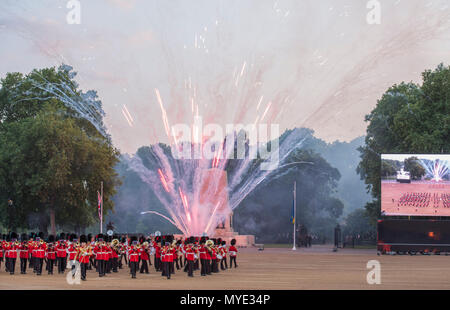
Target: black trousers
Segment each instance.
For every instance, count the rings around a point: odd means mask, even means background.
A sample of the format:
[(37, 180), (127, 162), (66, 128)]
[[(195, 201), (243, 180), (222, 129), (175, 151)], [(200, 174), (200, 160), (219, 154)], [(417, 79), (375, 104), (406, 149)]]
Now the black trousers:
[(236, 256), (230, 256), (230, 268), (232, 268), (232, 265), (234, 261), (235, 268), (237, 267), (236, 260)]
[(219, 272), (218, 263), (217, 259), (212, 259), (211, 266), (211, 268), (213, 273), (217, 273)]
[(188, 271), (188, 276), (193, 277), (194, 261), (189, 260), (187, 261)]
[(132, 277), (132, 278), (136, 278), (136, 274), (138, 267), (138, 262), (130, 262), (130, 269)]
[(170, 264), (172, 263), (168, 262), (162, 262), (162, 276), (167, 276), (167, 279), (170, 279), (170, 274), (171, 276), (170, 269)]
[(27, 263), (27, 258), (20, 258), (20, 265), (21, 273), (24, 274), (26, 273)]
[(211, 274), (211, 270), (212, 260), (210, 259), (206, 259), (206, 274), (210, 275)]
[[(86, 271), (88, 267), (88, 263), (83, 263), (79, 264), (81, 265), (81, 278), (82, 280), (86, 280), (86, 273), (87, 273)], [(76, 269), (75, 268), (75, 264), (73, 265), (72, 266), (72, 270)]]
[(207, 260), (205, 259), (200, 259), (201, 263), (201, 274), (202, 276), (207, 274)]
[[(177, 257), (175, 260), (175, 262), (177, 270), (181, 269), (180, 268), (179, 262), (179, 258)], [(181, 260), (180, 258), (180, 262), (181, 264)]]
[(41, 275), (42, 273), (43, 261), (45, 260), (42, 258), (36, 258), (35, 265), (36, 271), (38, 275)]
[(66, 268), (66, 257), (59, 257), (57, 258), (58, 264), (58, 273), (64, 273), (64, 272)]
[(16, 260), (16, 258), (10, 258), (8, 259), (9, 265), (8, 269), (10, 273), (10, 274), (14, 274), (15, 270)]
[(9, 262), (10, 258), (6, 257), (5, 258), (5, 271), (8, 272), (9, 272), (9, 266), (10, 268), (9, 264), (10, 264)]
[(142, 260), (142, 264), (140, 269), (140, 273), (144, 273), (144, 272), (148, 274), (149, 272), (149, 270), (147, 260)]
[(46, 268), (48, 272), (48, 274), (53, 274), (53, 268), (55, 261), (54, 259), (47, 259), (47, 263), (46, 267), (48, 268)]
[(199, 270), (199, 259), (196, 259), (194, 262), (194, 270)]
[(105, 275), (105, 263), (107, 263), (103, 260), (97, 260), (97, 269), (100, 277)]
[(126, 260), (125, 261), (125, 264), (128, 264), (127, 257), (126, 259), (126, 254), (121, 254), (119, 264), (119, 268), (121, 269), (123, 264), (122, 263), (122, 259)]
[(105, 261), (105, 273), (111, 273), (112, 265), (112, 259), (109, 259)]
[[(227, 263), (226, 257), (223, 257), (221, 260), (221, 269), (224, 270), (228, 268)], [(224, 266), (225, 264), (225, 268)]]
[(157, 271), (161, 271), (162, 267), (161, 269), (161, 258), (156, 258), (155, 256), (154, 266), (155, 264), (155, 270)]
[(119, 271), (117, 270), (119, 265), (118, 261), (118, 257), (114, 257), (112, 260), (112, 271), (115, 273)]

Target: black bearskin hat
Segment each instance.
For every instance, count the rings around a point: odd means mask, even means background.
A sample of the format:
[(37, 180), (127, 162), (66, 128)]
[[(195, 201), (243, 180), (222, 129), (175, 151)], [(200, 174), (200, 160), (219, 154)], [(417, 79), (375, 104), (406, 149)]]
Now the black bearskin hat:
[(230, 244), (233, 246), (236, 244), (236, 239), (232, 239)]
[(221, 245), (226, 245), (226, 241), (224, 239), (221, 243)]
[(81, 235), (80, 238), (80, 242), (83, 243), (83, 242), (87, 243), (87, 239), (86, 235)]
[(28, 237), (26, 233), (22, 233), (21, 236), (21, 241), (27, 241), (27, 237)]
[(14, 232), (11, 232), (10, 235), (11, 240), (14, 240), (18, 238), (18, 234)]
[(50, 242), (54, 242), (55, 240), (55, 236), (53, 235), (49, 235), (48, 240)]
[(73, 242), (76, 238), (77, 240), (77, 235), (75, 234), (71, 234), (69, 238), (69, 241)]
[(104, 235), (102, 234), (98, 234), (96, 238), (97, 241), (103, 241), (104, 239)]

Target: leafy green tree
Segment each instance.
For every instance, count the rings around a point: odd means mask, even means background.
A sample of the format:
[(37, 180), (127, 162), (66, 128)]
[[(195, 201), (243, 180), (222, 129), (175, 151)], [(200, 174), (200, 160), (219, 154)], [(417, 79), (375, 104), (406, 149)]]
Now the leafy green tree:
[(247, 197), (235, 211), (234, 221), (235, 229), (244, 234), (256, 234), (259, 239), (265, 242), (285, 242), (291, 236), (292, 226), (289, 221), (291, 213), (293, 200), (293, 189), (294, 181), (297, 181), (297, 224), (307, 227), (310, 233), (330, 237), (338, 219), (341, 215), (344, 207), (342, 202), (335, 197), (337, 185), (340, 175), (339, 171), (331, 165), (315, 152), (298, 148), (291, 153), (286, 160), (285, 164), (297, 162), (309, 162), (313, 164), (294, 165), (281, 168), (275, 175), (259, 186)]
[(396, 174), (396, 168), (392, 163), (392, 161), (384, 160), (382, 160), (381, 165), (381, 176), (384, 177), (388, 177)]
[(20, 227), (26, 228), (36, 225), (45, 233), (50, 223), (52, 233), (56, 233), (56, 224), (69, 226), (79, 231), (97, 220), (97, 191), (100, 186), (100, 181), (104, 181), (104, 214), (113, 209), (112, 198), (120, 181), (113, 167), (118, 162), (119, 151), (113, 147), (109, 136), (105, 136), (97, 129), (103, 127), (102, 121), (96, 126), (77, 110), (75, 101), (83, 100), (82, 104), (91, 111), (88, 115), (100, 117), (104, 114), (99, 101), (91, 100), (97, 96), (92, 91), (88, 97), (79, 90), (70, 67), (63, 66), (58, 69), (52, 68), (32, 71), (29, 75), (10, 73), (2, 81), (0, 92), (0, 144), (5, 147), (0, 148), (0, 201), (6, 201), (5, 197), (11, 197), (15, 201), (16, 209), (14, 216)]
[(378, 102), (377, 106), (365, 119), (368, 123), (365, 145), (359, 149), (361, 160), (356, 170), (365, 182), (367, 190), (371, 193), (374, 200), (365, 206), (374, 224), (380, 214), (380, 202), (381, 186), (380, 182), (381, 162), (380, 156), (384, 153), (448, 153), (450, 149), (450, 129), (450, 68), (440, 64), (434, 71), (428, 70), (422, 74), (423, 80), (422, 86), (411, 83), (403, 83), (390, 87)]
[(417, 157), (410, 157), (404, 160), (404, 168), (405, 170), (410, 172), (410, 175), (412, 179), (417, 180), (422, 178), (426, 173), (426, 169), (422, 166)]
[(355, 210), (345, 217), (345, 224), (343, 228), (344, 234), (345, 235), (358, 236), (356, 235), (365, 236), (371, 235), (369, 236), (374, 236), (376, 231), (374, 226), (370, 224), (370, 218), (366, 210), (362, 208)]

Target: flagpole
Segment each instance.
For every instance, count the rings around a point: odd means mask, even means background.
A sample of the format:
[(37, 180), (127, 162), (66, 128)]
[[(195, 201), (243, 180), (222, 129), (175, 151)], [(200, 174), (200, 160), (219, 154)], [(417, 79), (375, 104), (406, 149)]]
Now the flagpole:
[(293, 246), (292, 250), (296, 251), (296, 180), (294, 183), (294, 189), (293, 193), (294, 197), (294, 214), (293, 219), (294, 224), (293, 233)]
[(100, 208), (101, 206), (100, 215), (100, 231), (101, 235), (103, 232), (103, 228), (102, 230), (103, 226), (103, 180), (101, 183), (101, 200), (100, 205), (101, 203)]

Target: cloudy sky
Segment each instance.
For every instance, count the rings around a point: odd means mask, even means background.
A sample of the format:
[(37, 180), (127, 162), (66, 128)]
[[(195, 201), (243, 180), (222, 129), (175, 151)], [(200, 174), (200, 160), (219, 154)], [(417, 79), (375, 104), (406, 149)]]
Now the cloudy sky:
[(434, 68), (441, 62), (450, 65), (450, 0), (433, 1), (415, 0), (381, 0), (381, 25), (369, 25), (366, 18), (369, 11), (364, 0), (81, 0), (81, 24), (67, 24), (68, 0), (0, 0), (0, 77), (11, 71), (26, 73), (33, 69), (66, 63), (74, 67), (81, 89), (97, 89), (107, 114), (106, 123), (115, 144), (124, 152), (134, 153), (139, 146), (167, 140), (166, 127), (181, 123), (191, 124), (195, 115), (201, 116), (204, 123), (233, 124), (270, 123), (279, 124), (282, 129), (305, 126), (314, 129), (317, 136), (328, 141), (347, 141), (365, 133), (364, 115), (370, 112), (383, 92), (391, 85), (404, 81), (420, 82), (422, 70)]

